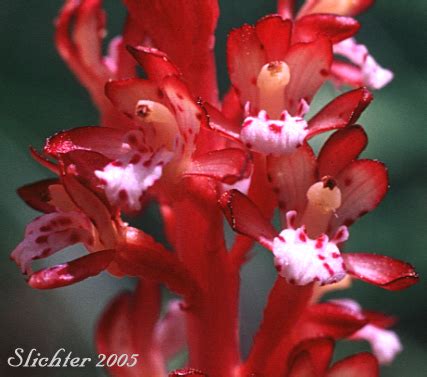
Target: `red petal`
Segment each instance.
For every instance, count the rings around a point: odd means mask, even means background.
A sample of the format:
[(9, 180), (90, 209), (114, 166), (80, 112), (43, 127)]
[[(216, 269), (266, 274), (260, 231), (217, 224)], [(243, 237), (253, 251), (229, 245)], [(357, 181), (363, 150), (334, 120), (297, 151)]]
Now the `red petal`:
[(369, 353), (365, 352), (366, 353), (360, 353), (346, 358), (335, 363), (326, 375), (325, 377), (362, 377), (379, 377), (379, 368), (377, 359), (373, 355)]
[(394, 291), (405, 289), (417, 283), (418, 281), (418, 275), (414, 269), (410, 264), (387, 256), (364, 253), (345, 253), (343, 256), (348, 273), (363, 281), (373, 284), (385, 289)]
[(173, 62), (171, 62), (167, 55), (161, 51), (153, 48), (141, 46), (131, 47), (133, 46), (127, 46), (129, 51), (140, 65), (142, 66), (149, 79), (159, 84), (163, 78), (172, 75), (181, 75), (178, 69)]
[(301, 217), (306, 204), (306, 193), (309, 187), (317, 181), (316, 160), (312, 149), (306, 143), (291, 154), (285, 155), (279, 157), (269, 156), (267, 160), (267, 171), (273, 187), (273, 190), (278, 194), (279, 206), (282, 212), (286, 212), (290, 210), (295, 210)]
[(238, 94), (242, 105), (249, 101), (253, 108), (256, 113), (258, 104), (258, 88), (256, 84), (259, 73), (264, 64), (268, 63), (265, 52), (254, 27), (250, 25), (243, 25), (242, 27), (232, 30), (229, 35), (227, 41), (227, 64), (231, 82)]
[(346, 167), (336, 178), (336, 183), (341, 191), (342, 201), (341, 206), (337, 209), (336, 214), (331, 220), (330, 227), (330, 231), (334, 232), (339, 226), (352, 224), (355, 220), (376, 208), (384, 197), (388, 189), (388, 179), (386, 167), (381, 162), (370, 160), (356, 160)]
[(295, 365), (298, 357), (303, 353), (307, 354), (309, 357), (314, 376), (323, 376), (327, 370), (331, 361), (334, 348), (334, 343), (333, 339), (327, 338), (315, 338), (306, 340), (300, 343), (293, 349), (291, 354), (289, 357), (290, 363)]
[(299, 336), (303, 339), (318, 337), (330, 337), (334, 339), (339, 339), (347, 337), (367, 324), (368, 320), (361, 312), (353, 310), (351, 308), (332, 303), (320, 303), (309, 307), (304, 315), (304, 321), (301, 322), (301, 327), (299, 330)]
[(58, 179), (47, 179), (45, 180), (39, 181), (22, 187), (17, 190), (18, 195), (25, 201), (25, 203), (35, 210), (46, 213), (55, 212), (55, 207), (51, 204), (49, 204), (50, 199), (49, 186), (58, 183)]
[(252, 238), (271, 251), (273, 239), (277, 236), (278, 232), (274, 228), (264, 217), (258, 207), (246, 196), (237, 190), (229, 190), (220, 197), (219, 203), (223, 211), (226, 218), (233, 230), (237, 232)]
[(243, 108), (240, 102), (239, 96), (236, 91), (234, 87), (231, 87), (225, 95), (224, 95), (222, 103), (222, 112), (226, 118), (231, 120), (240, 126), (243, 120)]
[(366, 133), (361, 126), (352, 126), (336, 132), (326, 141), (321, 150), (318, 157), (318, 163), (319, 177), (330, 176), (335, 177), (347, 166), (358, 157), (365, 148), (368, 142)]
[(34, 160), (41, 164), (43, 166), (51, 171), (56, 174), (59, 174), (59, 170), (57, 165), (49, 160), (35, 149), (32, 147), (30, 147), (30, 153)]
[(205, 176), (213, 178), (227, 184), (233, 184), (242, 179), (248, 178), (251, 172), (252, 168), (250, 157), (247, 152), (236, 148), (230, 148), (209, 152), (206, 154), (193, 159), (190, 165), (184, 173), (184, 175), (188, 175)]
[(332, 64), (330, 73), (333, 81), (339, 86), (346, 85), (354, 87), (359, 87), (364, 85), (364, 80), (362, 70), (361, 68), (350, 63), (344, 62), (338, 60), (334, 60)]
[(167, 97), (170, 101), (171, 105), (175, 112), (175, 116), (181, 133), (185, 142), (185, 147), (189, 153), (193, 151), (195, 142), (201, 126), (202, 125), (206, 127), (207, 121), (206, 115), (201, 107), (196, 103), (184, 82), (176, 76), (171, 76), (163, 79), (163, 88)]
[(204, 103), (203, 107), (207, 112), (209, 122), (208, 123), (210, 129), (214, 130), (231, 139), (235, 141), (239, 141), (240, 137), (240, 123), (235, 122), (227, 118), (224, 114), (209, 103)]
[(78, 282), (90, 277), (95, 276), (107, 268), (114, 256), (114, 250), (105, 250), (90, 254), (67, 263), (54, 266), (37, 272), (31, 275), (29, 280), (29, 284), (32, 288), (43, 289), (49, 289), (67, 286)]
[(125, 133), (125, 131), (106, 127), (90, 126), (92, 127), (82, 127), (76, 128), (66, 131), (62, 131), (47, 139), (44, 149), (45, 152), (53, 157), (58, 158), (60, 154), (66, 153), (77, 149), (90, 150), (100, 153), (112, 159), (118, 158), (123, 152), (122, 146)]
[(62, 176), (61, 180), (67, 192), (73, 201), (91, 220), (95, 226), (99, 234), (100, 239), (105, 248), (112, 249), (116, 245), (117, 232), (112, 220), (112, 217), (109, 211), (103, 202), (91, 191), (85, 187), (74, 177), (68, 174)]
[(314, 366), (308, 352), (302, 352), (293, 359), (291, 366), (290, 364), (289, 373), (285, 376), (290, 377), (312, 377), (321, 376), (318, 374), (316, 374)]
[(283, 60), (290, 45), (290, 41), (292, 30), (292, 22), (289, 20), (283, 20), (279, 15), (269, 15), (258, 21), (255, 27), (257, 36), (264, 47), (268, 62)]
[(326, 37), (334, 44), (355, 35), (360, 28), (359, 22), (350, 17), (339, 16), (332, 14), (311, 14), (301, 18), (295, 23), (295, 27), (292, 36), (293, 43), (304, 42), (304, 43), (311, 42), (321, 37)]
[(164, 51), (179, 68), (188, 82), (192, 92), (215, 104), (217, 94), (215, 68), (213, 49), (214, 38), (213, 34), (215, 29), (219, 12), (217, 0), (198, 1), (178, 0), (173, 1), (165, 0), (127, 0), (126, 3), (131, 13), (137, 15), (141, 26), (159, 50)]
[(370, 322), (368, 323), (381, 328), (389, 328), (396, 324), (397, 320), (397, 318), (393, 316), (392, 316), (379, 312), (367, 310), (363, 310), (364, 317), (365, 316), (368, 320)]
[(118, 253), (115, 259), (121, 271), (127, 275), (136, 276), (145, 278), (166, 284), (171, 290), (188, 298), (200, 290), (192, 275), (188, 270), (174, 254), (165, 249), (163, 245), (157, 242), (149, 235), (137, 229), (128, 227), (127, 230), (128, 234), (127, 243), (117, 250)]
[(355, 90), (345, 93), (336, 98), (329, 103), (314, 116), (308, 123), (310, 131), (309, 137), (313, 136), (319, 133), (335, 129), (342, 128), (355, 123), (363, 112), (373, 99), (372, 94), (365, 88), (360, 88)]
[(169, 373), (168, 377), (177, 377), (186, 376), (203, 377), (207, 377), (207, 375), (200, 371), (192, 368), (184, 368), (186, 369), (181, 369), (173, 371)]
[(163, 94), (157, 84), (151, 81), (135, 78), (130, 79), (116, 80), (108, 82), (105, 87), (105, 94), (116, 108), (130, 118), (134, 118), (135, 114), (136, 106), (139, 100), (149, 100), (157, 102), (164, 103)]
[(328, 76), (333, 56), (331, 42), (325, 38), (320, 38), (315, 41), (308, 43), (298, 43), (292, 46), (286, 56), (285, 60), (290, 69), (290, 80), (285, 90), (285, 107), (288, 112), (294, 115), (298, 109), (301, 98), (310, 103), (314, 95), (324, 82)]

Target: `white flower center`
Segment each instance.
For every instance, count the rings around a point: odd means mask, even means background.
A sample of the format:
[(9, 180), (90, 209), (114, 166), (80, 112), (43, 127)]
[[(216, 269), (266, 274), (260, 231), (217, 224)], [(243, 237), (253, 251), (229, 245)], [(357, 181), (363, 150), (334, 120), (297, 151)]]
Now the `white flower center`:
[(241, 140), (248, 148), (261, 153), (279, 155), (290, 153), (302, 144), (308, 133), (307, 122), (300, 116), (293, 117), (286, 111), (283, 112), (279, 120), (270, 120), (265, 111), (260, 111), (257, 117), (250, 116), (245, 119), (242, 125), (241, 135), (240, 133)]
[(289, 211), (286, 216), (288, 228), (282, 231), (273, 241), (273, 253), (275, 257), (275, 264), (279, 274), (283, 277), (290, 283), (297, 285), (305, 285), (317, 281), (322, 285), (335, 283), (343, 279), (346, 275), (345, 266), (337, 244), (345, 241), (348, 237), (348, 231), (346, 226), (339, 228), (333, 239), (329, 240), (328, 236), (324, 234), (320, 235), (317, 239), (310, 239), (307, 234), (304, 227), (297, 228), (295, 229), (293, 225), (296, 215), (296, 211)]

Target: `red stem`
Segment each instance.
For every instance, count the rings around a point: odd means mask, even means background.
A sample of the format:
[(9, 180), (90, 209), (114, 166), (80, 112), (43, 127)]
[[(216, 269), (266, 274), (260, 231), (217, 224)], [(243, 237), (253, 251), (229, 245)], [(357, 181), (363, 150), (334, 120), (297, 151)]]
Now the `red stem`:
[(175, 201), (173, 206), (176, 222), (176, 250), (178, 255), (199, 283), (202, 291), (192, 302), (187, 302), (187, 327), (190, 357), (190, 366), (201, 370), (211, 377), (232, 377), (239, 362), (238, 329), (238, 304), (239, 282), (238, 270), (232, 266), (231, 260), (225, 247), (222, 215), (217, 204), (217, 196), (215, 188), (209, 180), (199, 178), (186, 180), (180, 197)]
[(264, 318), (259, 330), (255, 337), (252, 349), (243, 370), (242, 376), (265, 375), (265, 370), (269, 357), (287, 334), (290, 334), (299, 317), (309, 302), (313, 289), (313, 285), (301, 286), (289, 285), (284, 278), (278, 277), (270, 293), (267, 305), (264, 311)]

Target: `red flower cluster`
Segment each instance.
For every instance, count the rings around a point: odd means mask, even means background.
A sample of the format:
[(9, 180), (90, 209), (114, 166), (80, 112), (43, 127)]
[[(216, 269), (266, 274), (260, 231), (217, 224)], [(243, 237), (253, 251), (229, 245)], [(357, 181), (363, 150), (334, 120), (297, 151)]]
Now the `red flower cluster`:
[[(36, 160), (54, 173), (56, 177), (19, 188), (18, 193), (33, 208), (44, 213), (27, 226), (24, 238), (11, 255), (35, 289), (63, 287), (107, 270), (113, 275), (138, 277), (137, 290), (119, 295), (106, 310), (98, 326), (97, 343), (100, 353), (141, 354), (143, 360), (135, 367), (110, 367), (112, 376), (167, 376), (166, 361), (186, 346), (189, 350), (188, 368), (171, 372), (170, 376), (244, 377), (249, 376), (378, 376), (378, 362), (389, 363), (401, 348), (398, 337), (387, 328), (395, 322), (388, 316), (364, 310), (352, 300), (320, 301), (327, 291), (346, 288), (353, 277), (389, 290), (405, 289), (417, 282), (418, 276), (409, 264), (389, 257), (366, 253), (343, 253), (342, 246), (349, 236), (349, 225), (378, 206), (389, 188), (386, 168), (378, 161), (358, 158), (368, 143), (363, 128), (355, 123), (373, 98), (367, 87), (378, 89), (392, 79), (392, 73), (380, 67), (364, 46), (357, 44), (353, 38), (361, 26), (353, 17), (370, 6), (373, 1), (307, 0), (295, 16), (293, 0), (278, 0), (278, 14), (267, 16), (255, 23), (230, 31), (227, 44), (227, 59), (231, 88), (220, 101), (218, 97), (213, 51), (214, 33), (219, 12), (216, 0), (124, 0), (128, 13), (122, 35), (111, 40), (107, 56), (101, 55), (106, 22), (101, 0), (67, 0), (58, 18), (56, 40), (60, 55), (89, 92), (100, 113), (100, 125), (62, 131), (47, 139), (42, 153), (30, 150)], [(270, 251), (279, 275), (270, 293), (263, 320), (246, 361), (241, 359), (238, 340), (239, 270), (246, 261), (254, 240)], [(121, 213), (138, 214), (150, 199), (158, 203), (170, 249), (122, 220)], [(73, 244), (83, 243), (89, 254), (67, 263), (32, 272), (31, 261), (49, 256)], [(309, 119), (304, 118), (317, 91), (328, 80), (338, 86), (349, 85), (355, 88), (335, 98)], [(334, 345), (340, 339), (369, 340), (375, 356), (365, 352), (345, 359), (330, 366)], [(160, 283), (182, 297), (181, 301), (172, 301), (162, 317)], [(328, 131), (334, 131), (316, 155), (308, 143), (313, 136)], [(231, 248), (226, 248), (222, 215), (237, 233)], [(269, 222), (277, 208), (284, 228), (278, 231)], [(146, 78), (136, 78), (138, 64), (142, 67)], [(336, 55), (344, 56), (348, 62), (338, 60)]]

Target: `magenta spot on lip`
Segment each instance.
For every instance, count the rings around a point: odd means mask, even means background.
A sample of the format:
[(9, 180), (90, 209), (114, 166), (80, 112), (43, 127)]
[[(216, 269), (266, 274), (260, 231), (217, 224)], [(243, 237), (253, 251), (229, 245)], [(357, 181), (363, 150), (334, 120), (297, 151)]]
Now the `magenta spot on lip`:
[(177, 97), (182, 100), (184, 99), (183, 95), (180, 93), (176, 93)]
[[(64, 226), (71, 225), (71, 223), (72, 223), (70, 219), (61, 217), (57, 219), (58, 224)], [(53, 222), (52, 223), (53, 225)]]
[(46, 235), (42, 235), (44, 236), (40, 236), (35, 239), (35, 242), (39, 244), (47, 242), (48, 238), (48, 236)]
[(274, 133), (278, 134), (281, 133), (282, 129), (282, 126), (278, 125), (274, 123), (270, 124), (269, 125), (269, 130), (273, 132)]
[(280, 235), (279, 234), (278, 238), (281, 242), (285, 243), (286, 241), (284, 237)]
[(323, 267), (327, 270), (330, 276), (333, 276), (334, 274), (334, 273), (332, 269), (329, 265), (329, 264), (325, 262), (324, 264), (323, 262)]
[(319, 254), (317, 256), (319, 260), (325, 260), (326, 259), (323, 255)]
[(336, 259), (340, 257), (340, 254), (335, 252), (332, 253), (332, 258)]
[(124, 201), (127, 200), (128, 196), (128, 194), (126, 190), (122, 189), (121, 189), (118, 194), (120, 200)]
[(133, 155), (130, 161), (130, 164), (137, 164), (141, 159), (141, 155), (137, 154)]
[(40, 231), (43, 232), (47, 232), (51, 230), (51, 227), (46, 225), (41, 227), (40, 226)]
[(249, 126), (253, 123), (253, 120), (251, 119), (247, 119), (249, 120), (244, 121), (242, 125), (242, 128)]
[(307, 240), (306, 234), (302, 231), (300, 231), (298, 236), (300, 240), (300, 241), (304, 242), (308, 241)]
[(116, 167), (122, 167), (123, 165), (123, 163), (119, 161), (115, 160), (117, 161), (113, 161), (111, 164)]

